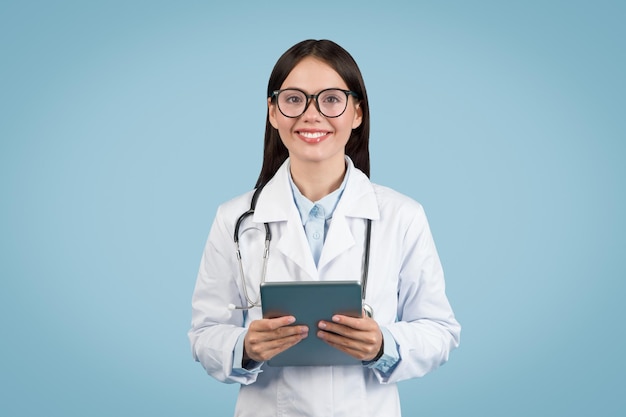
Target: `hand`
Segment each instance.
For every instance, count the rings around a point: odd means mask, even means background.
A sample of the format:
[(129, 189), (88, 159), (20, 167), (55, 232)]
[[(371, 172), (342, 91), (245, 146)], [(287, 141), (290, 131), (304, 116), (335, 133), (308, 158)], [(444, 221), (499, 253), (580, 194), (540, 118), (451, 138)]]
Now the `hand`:
[(259, 362), (267, 361), (278, 354), (293, 346), (308, 336), (308, 326), (291, 326), (295, 321), (294, 316), (284, 316), (279, 318), (255, 320), (251, 322), (244, 339), (244, 348), (243, 361), (252, 360)]
[(316, 335), (330, 345), (362, 361), (371, 361), (379, 358), (383, 348), (383, 338), (382, 333), (376, 321), (364, 314), (362, 318), (358, 318), (340, 315), (336, 315), (332, 317), (332, 322), (322, 321), (318, 324), (320, 330)]

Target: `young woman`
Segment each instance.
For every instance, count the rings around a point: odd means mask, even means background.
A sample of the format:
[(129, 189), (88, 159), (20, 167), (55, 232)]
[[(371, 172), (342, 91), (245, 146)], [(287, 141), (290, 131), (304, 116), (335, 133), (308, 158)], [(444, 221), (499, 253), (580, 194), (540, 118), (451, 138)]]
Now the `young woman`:
[[(424, 375), (447, 361), (450, 351), (458, 346), (460, 329), (445, 294), (444, 275), (423, 209), (417, 202), (392, 190), (369, 182), (369, 111), (366, 91), (359, 68), (347, 51), (329, 40), (307, 40), (293, 46), (278, 59), (268, 83), (268, 106), (263, 165), (257, 183), (256, 210), (239, 226), (235, 226), (240, 215), (250, 209), (253, 190), (220, 206), (204, 250), (193, 298), (192, 328), (189, 332), (193, 355), (213, 377), (223, 382), (241, 384), (235, 416), (400, 416), (400, 404), (395, 382)], [(373, 318), (366, 314), (359, 318), (338, 315), (314, 328), (296, 325), (292, 316), (263, 320), (261, 308), (255, 306), (262, 280), (333, 281), (351, 277), (360, 280), (369, 220), (371, 224), (371, 252), (365, 304), (375, 311)], [(316, 337), (361, 361), (358, 366), (318, 366), (270, 367), (265, 362), (308, 337)], [(263, 260), (266, 222), (273, 240), (266, 265)], [(244, 285), (233, 239), (238, 229)]]

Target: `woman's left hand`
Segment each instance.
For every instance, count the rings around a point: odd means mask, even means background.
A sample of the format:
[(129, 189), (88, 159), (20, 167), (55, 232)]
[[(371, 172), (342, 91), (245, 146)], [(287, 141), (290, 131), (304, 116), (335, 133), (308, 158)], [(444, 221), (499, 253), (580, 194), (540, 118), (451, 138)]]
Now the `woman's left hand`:
[(358, 318), (340, 315), (333, 316), (331, 322), (327, 321), (320, 321), (318, 325), (319, 329), (316, 335), (328, 344), (362, 361), (370, 361), (379, 358), (383, 348), (383, 338), (382, 333), (376, 321), (364, 314), (362, 318)]

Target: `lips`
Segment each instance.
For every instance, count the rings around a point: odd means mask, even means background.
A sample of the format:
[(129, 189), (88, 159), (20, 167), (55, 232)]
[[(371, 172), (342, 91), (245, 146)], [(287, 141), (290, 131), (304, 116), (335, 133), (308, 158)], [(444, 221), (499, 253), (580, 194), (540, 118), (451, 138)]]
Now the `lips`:
[(297, 135), (304, 141), (308, 143), (318, 143), (324, 140), (329, 136), (331, 132), (325, 131), (296, 131)]

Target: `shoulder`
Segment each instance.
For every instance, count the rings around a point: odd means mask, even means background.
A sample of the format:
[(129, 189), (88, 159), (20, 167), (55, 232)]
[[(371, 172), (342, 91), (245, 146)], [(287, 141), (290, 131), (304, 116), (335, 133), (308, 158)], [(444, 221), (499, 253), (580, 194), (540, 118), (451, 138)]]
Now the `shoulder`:
[(412, 198), (389, 187), (374, 183), (363, 173), (355, 167), (352, 171), (342, 198), (349, 200), (348, 206), (345, 210), (348, 215), (355, 217), (363, 217), (381, 221), (389, 225), (405, 226), (416, 218), (421, 218), (425, 220), (424, 211), (420, 203)]
[(424, 210), (421, 204), (412, 198), (389, 187), (388, 187), (373, 183), (372, 184), (381, 212), (390, 211), (400, 214), (405, 213), (423, 213)]
[(410, 235), (415, 236), (421, 235), (423, 231), (429, 230), (428, 220), (422, 205), (414, 199), (391, 188), (375, 184), (371, 184), (375, 193), (380, 215), (380, 226), (387, 231), (384, 233), (392, 233), (406, 236)]
[(225, 220), (233, 218), (232, 223), (238, 217), (246, 211), (250, 209), (251, 200), (254, 192), (254, 190), (250, 190), (231, 199), (223, 203), (218, 206), (217, 211), (216, 218)]

